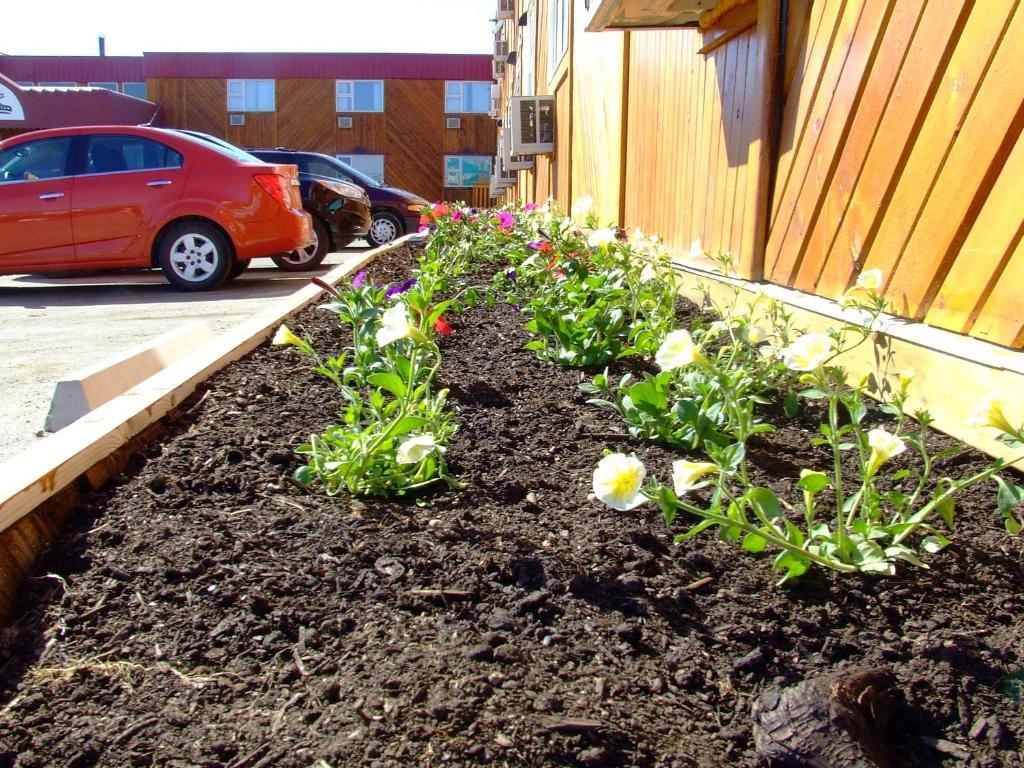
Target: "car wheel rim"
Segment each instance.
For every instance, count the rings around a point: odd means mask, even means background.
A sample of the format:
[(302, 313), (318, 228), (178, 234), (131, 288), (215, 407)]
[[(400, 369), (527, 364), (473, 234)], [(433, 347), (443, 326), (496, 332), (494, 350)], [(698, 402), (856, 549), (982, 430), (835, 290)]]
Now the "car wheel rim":
[(288, 261), (294, 264), (304, 264), (312, 260), (315, 256), (318, 250), (319, 244), (319, 240), (314, 227), (312, 235), (312, 242), (307, 247), (293, 251), (288, 253), (286, 257)]
[(375, 241), (379, 243), (384, 243), (389, 242), (397, 237), (397, 229), (393, 221), (389, 218), (382, 217), (380, 218), (375, 218), (372, 224), (372, 234)]
[(173, 271), (182, 279), (188, 282), (201, 282), (211, 276), (220, 265), (220, 255), (216, 246), (211, 240), (202, 235), (192, 233), (178, 238), (172, 245), (170, 252), (170, 261)]

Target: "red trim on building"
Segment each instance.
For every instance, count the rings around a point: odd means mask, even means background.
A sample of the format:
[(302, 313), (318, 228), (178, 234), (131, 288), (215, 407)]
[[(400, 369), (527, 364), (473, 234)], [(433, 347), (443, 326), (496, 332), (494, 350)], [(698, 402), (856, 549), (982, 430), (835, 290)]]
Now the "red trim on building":
[(0, 54), (0, 72), (16, 82), (141, 82), (148, 78), (253, 78), (276, 79), (300, 78), (361, 79), (491, 80), (491, 56), (468, 54), (344, 53), (147, 53), (137, 57), (61, 56), (13, 56)]
[(141, 82), (145, 80), (143, 56), (14, 56), (0, 54), (0, 73), (17, 82), (73, 82), (81, 84), (92, 82)]

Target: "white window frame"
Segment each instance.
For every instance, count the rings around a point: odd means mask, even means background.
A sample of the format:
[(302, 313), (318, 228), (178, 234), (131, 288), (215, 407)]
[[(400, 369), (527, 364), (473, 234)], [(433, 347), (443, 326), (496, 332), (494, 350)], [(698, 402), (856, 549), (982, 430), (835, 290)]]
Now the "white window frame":
[(120, 85), (118, 82), (110, 81), (104, 81), (102, 82), (89, 82), (87, 87), (101, 88), (115, 92), (120, 92)]
[[(493, 158), (488, 155), (443, 155), (442, 169), (443, 183), (445, 188), (464, 188), (473, 186), (474, 182), (466, 183), (466, 179), (465, 160), (486, 160), (490, 163), (486, 178), (489, 178), (494, 171), (494, 167)], [(459, 159), (458, 183), (449, 183), (448, 170), (448, 163), (450, 159)]]
[(571, 33), (570, 0), (549, 0), (548, 6), (549, 10), (548, 38), (548, 73), (549, 77), (553, 76), (568, 50)]
[(78, 87), (78, 82), (58, 81), (51, 81), (49, 82), (40, 82), (39, 85), (41, 87), (62, 88), (73, 87)]
[[(276, 112), (276, 81), (272, 79), (227, 79), (227, 111), (236, 113), (245, 112)], [(270, 104), (269, 108), (248, 103), (246, 96), (248, 83), (263, 84), (269, 84), (270, 90)]]
[[(380, 113), (384, 111), (384, 101), (385, 97), (384, 80), (336, 80), (336, 113)], [(379, 85), (379, 108), (369, 109), (357, 109), (355, 103), (355, 87), (356, 83), (374, 83)], [(347, 109), (342, 100), (347, 98), (350, 102)]]
[[(357, 170), (381, 183), (383, 182), (385, 166), (385, 154), (359, 153), (350, 153), (348, 154), (335, 154), (336, 158), (349, 165)], [(380, 171), (379, 178), (375, 171), (368, 170), (364, 167), (359, 167), (358, 163), (353, 161), (358, 158), (380, 158)]]
[(522, 56), (520, 61), (521, 85), (521, 95), (536, 95), (536, 13), (531, 9), (527, 9), (527, 24), (523, 29)]
[[(445, 110), (446, 114), (487, 114), (489, 107), (489, 92), (491, 81), (451, 81), (445, 80)], [(485, 109), (473, 111), (466, 108), (466, 85), (478, 85), (487, 89), (488, 96), (485, 100)], [(449, 106), (449, 99), (459, 99), (458, 109), (451, 109)]]

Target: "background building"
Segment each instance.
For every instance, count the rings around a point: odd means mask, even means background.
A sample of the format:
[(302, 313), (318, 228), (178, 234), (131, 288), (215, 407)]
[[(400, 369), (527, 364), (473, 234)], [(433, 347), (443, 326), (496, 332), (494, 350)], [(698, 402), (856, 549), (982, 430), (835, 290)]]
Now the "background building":
[(146, 53), (139, 57), (0, 56), (0, 73), (21, 85), (59, 87), (88, 86), (105, 88), (152, 101), (162, 109), (161, 125), (207, 132), (243, 147), (285, 147), (336, 155), (374, 177), (432, 199), (469, 199), (472, 184), (488, 181), (495, 148), (494, 124), (487, 114), (490, 107), (491, 57), (474, 55), (247, 53)]

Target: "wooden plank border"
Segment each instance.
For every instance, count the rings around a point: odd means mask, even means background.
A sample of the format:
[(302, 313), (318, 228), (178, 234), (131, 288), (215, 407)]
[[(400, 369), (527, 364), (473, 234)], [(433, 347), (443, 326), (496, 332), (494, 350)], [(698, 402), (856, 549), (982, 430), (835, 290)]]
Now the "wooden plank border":
[[(1019, 393), (1024, 392), (1024, 352), (1005, 348), (974, 338), (892, 315), (882, 315), (877, 326), (876, 344), (866, 344), (843, 355), (838, 359), (854, 377), (868, 375), (892, 384), (900, 372), (912, 370), (915, 376), (906, 407), (908, 414), (925, 407), (935, 419), (934, 427), (992, 456), (1009, 459), (1020, 453), (994, 439), (995, 430), (968, 426), (967, 421), (983, 399), (995, 396), (1010, 406), (1008, 414), (1011, 421), (1024, 417), (1018, 405), (1024, 403)], [(857, 317), (833, 300), (770, 283), (755, 283), (677, 264), (682, 280), (681, 294), (700, 304), (706, 291), (716, 303), (731, 301), (733, 288), (741, 289), (740, 306), (748, 306), (759, 292), (786, 305), (797, 326), (819, 332), (846, 321), (857, 323)], [(1024, 460), (1014, 466), (1024, 472)]]
[[(265, 342), (285, 318), (322, 298), (322, 288), (309, 284), (244, 323), (220, 335), (119, 396), (102, 405), (48, 439), (36, 443), (17, 456), (0, 465), (0, 626), (12, 612), (19, 582), (77, 502), (79, 488), (97, 488), (124, 467), (126, 456), (162, 431), (157, 422), (184, 402), (202, 381)], [(411, 233), (385, 246), (351, 256), (320, 278), (333, 285), (386, 252), (420, 237)]]

